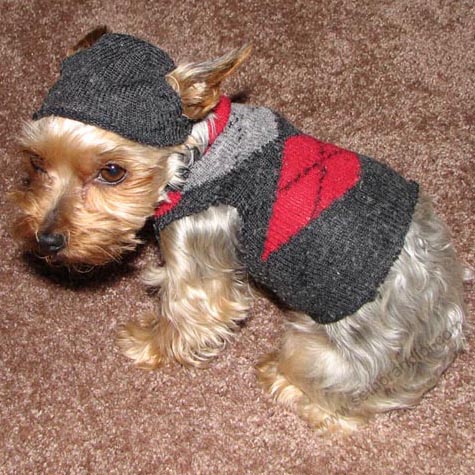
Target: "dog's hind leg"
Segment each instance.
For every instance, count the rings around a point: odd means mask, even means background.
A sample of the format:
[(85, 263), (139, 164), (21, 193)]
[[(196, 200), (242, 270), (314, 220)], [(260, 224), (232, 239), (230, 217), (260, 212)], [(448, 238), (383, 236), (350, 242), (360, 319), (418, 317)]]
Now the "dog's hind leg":
[(365, 421), (364, 417), (349, 413), (347, 400), (344, 392), (333, 391), (335, 384), (339, 386), (347, 377), (346, 373), (349, 369), (338, 353), (338, 351), (329, 339), (323, 326), (316, 323), (307, 315), (296, 312), (290, 312), (287, 323), (288, 327), (280, 350), (265, 357), (257, 366), (258, 377), (265, 390), (278, 402), (290, 408), (311, 424), (314, 428), (323, 432), (344, 431), (350, 432)]
[(153, 369), (165, 360), (174, 359), (185, 365), (200, 365), (211, 357), (215, 356), (232, 335), (239, 321), (245, 318), (250, 302), (249, 286), (236, 256), (237, 242), (236, 237), (239, 223), (237, 213), (233, 208), (218, 205), (199, 214), (181, 219), (168, 226), (160, 235), (161, 252), (165, 261), (165, 267), (150, 269), (144, 279), (147, 284), (159, 287), (160, 305), (158, 318), (152, 315), (138, 323), (129, 323), (122, 328), (119, 334), (118, 342), (123, 352), (141, 367)]

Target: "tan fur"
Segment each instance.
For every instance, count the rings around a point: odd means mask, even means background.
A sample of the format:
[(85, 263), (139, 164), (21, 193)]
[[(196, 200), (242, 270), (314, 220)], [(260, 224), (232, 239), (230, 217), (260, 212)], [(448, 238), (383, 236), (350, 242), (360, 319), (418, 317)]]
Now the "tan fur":
[(68, 57), (75, 53), (88, 48), (92, 46), (97, 40), (105, 34), (110, 32), (107, 26), (103, 25), (96, 28), (90, 32), (83, 38), (73, 47), (68, 50), (67, 55)]
[[(23, 213), (14, 226), (14, 235), (24, 240), (30, 249), (35, 249), (37, 233), (47, 230), (66, 233), (69, 244), (59, 257), (69, 263), (98, 265), (120, 257), (126, 251), (134, 249), (139, 242), (136, 236), (137, 230), (143, 227), (148, 216), (152, 214), (157, 202), (164, 199), (163, 189), (176, 176), (178, 165), (170, 158), (185, 152), (185, 147), (158, 149), (136, 144), (111, 133), (70, 120), (58, 118), (47, 118), (27, 124), (20, 140), (28, 160), (31, 155), (40, 157), (45, 173), (37, 173), (27, 161), (26, 167), (29, 177), (27, 186), (15, 192), (13, 196)], [(111, 162), (124, 166), (128, 173), (128, 179), (118, 186), (106, 186), (97, 182), (96, 177), (101, 168)]]
[(144, 280), (148, 285), (159, 286), (160, 306), (158, 321), (153, 318), (139, 325), (130, 323), (119, 332), (119, 344), (123, 351), (141, 367), (153, 369), (165, 360), (174, 359), (183, 364), (200, 365), (216, 354), (230, 338), (237, 327), (236, 323), (245, 318), (250, 302), (250, 292), (245, 275), (236, 257), (237, 216), (235, 211), (224, 207), (211, 209), (197, 216), (187, 217), (167, 227), (161, 235), (161, 251), (166, 263), (165, 267), (149, 270)]
[(366, 421), (375, 413), (409, 407), (418, 403), (425, 392), (432, 388), (458, 352), (464, 348), (465, 342), (462, 333), (464, 314), (462, 282), (462, 269), (456, 258), (446, 227), (434, 213), (429, 199), (423, 194), (415, 210), (413, 222), (406, 238), (404, 249), (381, 288), (377, 299), (365, 305), (354, 314), (331, 325), (319, 325), (306, 315), (294, 312), (289, 314), (288, 327), (280, 353), (268, 356), (258, 367), (259, 378), (276, 400), (293, 408), (318, 428), (328, 430), (337, 426), (347, 431)]
[[(258, 376), (263, 386), (273, 398), (293, 409), (321, 431), (352, 430), (375, 413), (413, 405), (430, 389), (464, 345), (462, 326), (464, 317), (461, 270), (445, 227), (434, 213), (428, 199), (423, 196), (419, 202), (402, 253), (379, 291), (379, 297), (351, 316), (331, 325), (320, 325), (302, 313), (289, 312), (286, 332), (280, 349), (265, 358), (258, 367)], [(53, 117), (26, 124), (21, 139), (27, 161), (28, 181), (13, 195), (22, 213), (14, 226), (16, 234), (32, 252), (38, 252), (39, 233), (59, 233), (66, 237), (66, 246), (45, 258), (68, 265), (101, 264), (116, 259), (139, 243), (136, 236), (159, 202), (167, 199), (166, 186), (179, 187), (183, 180), (182, 172), (193, 161), (195, 148), (201, 155), (207, 146), (206, 123), (197, 123), (185, 144), (164, 149), (157, 149), (129, 141), (113, 133), (67, 119)], [(159, 305), (157, 315), (147, 315), (137, 323), (128, 323), (120, 329), (118, 339), (121, 349), (137, 366), (152, 369), (171, 359), (186, 365), (202, 365), (219, 352), (246, 316), (253, 296), (238, 258), (239, 217), (233, 208), (219, 206), (170, 224), (161, 234), (161, 249), (165, 262), (165, 267), (151, 269), (144, 277), (145, 284), (158, 287)], [(249, 48), (242, 48), (214, 61), (179, 66), (167, 78), (182, 98), (184, 113), (194, 119), (203, 119), (216, 104), (220, 94), (220, 84), (249, 54)], [(124, 180), (112, 185), (99, 180), (101, 170), (112, 162), (127, 171)]]
[(249, 55), (251, 51), (250, 45), (234, 50), (216, 60), (199, 63), (192, 63), (180, 65), (166, 77), (171, 86), (180, 94), (182, 101), (184, 115), (192, 119), (197, 120), (203, 119), (218, 103), (221, 93), (220, 87), (223, 80), (231, 74)]

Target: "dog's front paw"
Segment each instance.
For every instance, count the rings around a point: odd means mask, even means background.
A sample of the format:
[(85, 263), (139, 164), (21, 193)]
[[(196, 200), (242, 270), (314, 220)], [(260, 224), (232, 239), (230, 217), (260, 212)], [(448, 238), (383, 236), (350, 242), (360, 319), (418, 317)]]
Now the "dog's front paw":
[(138, 323), (133, 322), (129, 322), (121, 327), (118, 332), (117, 343), (120, 349), (124, 355), (133, 360), (134, 364), (141, 368), (149, 370), (155, 369), (159, 366), (166, 360), (166, 356), (160, 349), (157, 336), (157, 322), (154, 316), (148, 316)]

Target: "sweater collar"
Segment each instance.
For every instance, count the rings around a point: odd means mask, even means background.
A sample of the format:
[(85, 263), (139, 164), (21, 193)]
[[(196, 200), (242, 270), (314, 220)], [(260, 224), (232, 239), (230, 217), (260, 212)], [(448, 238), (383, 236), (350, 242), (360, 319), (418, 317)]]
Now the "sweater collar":
[[(208, 145), (205, 151), (206, 154), (220, 134), (222, 133), (228, 122), (231, 112), (231, 101), (228, 97), (223, 95), (207, 120), (208, 134)], [(159, 204), (155, 210), (154, 217), (159, 218), (173, 209), (181, 200), (182, 196), (182, 192), (177, 190), (168, 190), (167, 196), (167, 200)]]

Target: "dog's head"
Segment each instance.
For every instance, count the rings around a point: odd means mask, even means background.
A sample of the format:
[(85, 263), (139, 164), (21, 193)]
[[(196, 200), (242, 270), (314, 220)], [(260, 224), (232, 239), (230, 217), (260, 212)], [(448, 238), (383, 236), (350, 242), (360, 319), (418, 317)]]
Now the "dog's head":
[(28, 176), (23, 186), (12, 194), (22, 213), (14, 225), (14, 233), (32, 251), (50, 260), (73, 264), (101, 264), (114, 260), (138, 244), (137, 233), (153, 213), (158, 203), (166, 198), (167, 185), (179, 185), (181, 173), (188, 163), (190, 148), (203, 149), (206, 145), (206, 134), (194, 132), (220, 100), (220, 83), (249, 55), (249, 48), (241, 48), (213, 61), (175, 66), (166, 53), (150, 44), (126, 35), (116, 35), (96, 31), (86, 37), (63, 63), (60, 79), (49, 92), (43, 104), (32, 120), (26, 123), (20, 138)]

